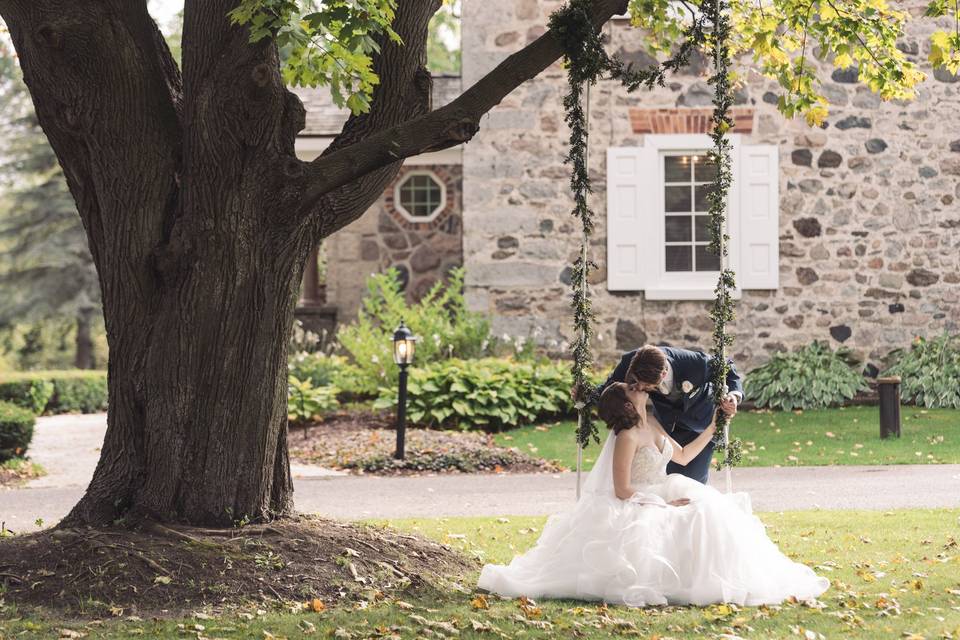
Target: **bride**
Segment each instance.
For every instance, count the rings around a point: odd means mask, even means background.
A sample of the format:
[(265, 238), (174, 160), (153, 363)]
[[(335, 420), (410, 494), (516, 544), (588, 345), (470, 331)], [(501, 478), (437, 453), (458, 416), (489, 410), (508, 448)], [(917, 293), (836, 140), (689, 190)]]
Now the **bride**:
[(670, 459), (683, 466), (698, 455), (713, 436), (715, 423), (686, 446), (680, 447), (645, 410), (647, 393), (624, 383), (614, 383), (603, 392), (598, 405), (599, 414), (612, 430), (585, 484), (583, 496), (572, 510), (550, 517), (536, 546), (507, 565), (485, 565), (477, 586), (499, 595), (594, 600), (637, 607), (653, 605), (704, 605), (723, 602), (752, 606), (779, 603), (792, 596), (804, 600), (817, 597), (829, 587), (829, 581), (783, 555), (766, 534), (763, 524), (752, 513), (747, 493), (728, 495), (678, 474), (664, 473)]

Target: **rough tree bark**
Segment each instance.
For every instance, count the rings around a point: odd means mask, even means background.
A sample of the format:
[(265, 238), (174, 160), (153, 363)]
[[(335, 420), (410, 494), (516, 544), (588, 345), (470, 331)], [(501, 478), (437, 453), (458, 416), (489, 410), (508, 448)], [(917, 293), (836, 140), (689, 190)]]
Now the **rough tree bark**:
[[(396, 173), (404, 157), (465, 142), (478, 131), (480, 117), (523, 81), (536, 75), (560, 57), (560, 47), (550, 32), (506, 61), (447, 107), (429, 111), (430, 78), (424, 66), (427, 25), (441, 0), (399, 0), (394, 27), (405, 44), (384, 43), (374, 67), (381, 79), (369, 113), (350, 118), (331, 148), (311, 164), (296, 159), (293, 141), (305, 122), (302, 103), (281, 84), (277, 48), (268, 42), (250, 44), (245, 29), (230, 25), (226, 15), (238, 0), (189, 0), (185, 3), (182, 77), (142, 0), (0, 0), (0, 15), (8, 24), (40, 121), (62, 165), (82, 218), (100, 280), (110, 354), (108, 427), (99, 465), (84, 497), (64, 522), (68, 524), (105, 524), (127, 516), (225, 526), (239, 519), (268, 520), (291, 512), (293, 504), (286, 441), (286, 348), (305, 260), (319, 240), (361, 216)], [(597, 26), (625, 8), (626, 0), (596, 0), (594, 14)]]

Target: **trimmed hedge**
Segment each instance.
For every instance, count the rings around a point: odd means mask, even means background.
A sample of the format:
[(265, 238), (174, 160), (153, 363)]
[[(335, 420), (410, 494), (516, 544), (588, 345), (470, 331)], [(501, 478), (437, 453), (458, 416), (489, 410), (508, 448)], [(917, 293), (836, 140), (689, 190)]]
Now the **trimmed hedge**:
[(0, 382), (0, 401), (11, 403), (36, 415), (43, 413), (54, 393), (54, 385), (49, 380), (35, 377), (30, 377)]
[(107, 375), (105, 371), (71, 370), (62, 371), (31, 371), (6, 374), (0, 377), (0, 400), (7, 401), (31, 411), (36, 414), (89, 413), (105, 411), (107, 407)]
[(26, 451), (32, 439), (35, 421), (35, 417), (29, 410), (8, 402), (0, 401), (0, 462), (4, 462), (15, 457), (22, 457)]

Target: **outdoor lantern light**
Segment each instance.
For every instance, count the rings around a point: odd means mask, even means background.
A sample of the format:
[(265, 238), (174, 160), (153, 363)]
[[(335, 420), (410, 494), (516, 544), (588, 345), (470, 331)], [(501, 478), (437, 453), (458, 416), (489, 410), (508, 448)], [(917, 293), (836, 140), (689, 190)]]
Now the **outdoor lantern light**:
[(417, 339), (410, 330), (402, 321), (393, 336), (394, 350), (394, 361), (402, 368), (413, 363), (415, 348), (415, 344)]
[(399, 391), (397, 417), (397, 439), (395, 459), (404, 459), (406, 401), (407, 391), (407, 367), (412, 363), (414, 358), (416, 338), (408, 327), (401, 321), (393, 336), (394, 350), (394, 362), (400, 366), (399, 383)]

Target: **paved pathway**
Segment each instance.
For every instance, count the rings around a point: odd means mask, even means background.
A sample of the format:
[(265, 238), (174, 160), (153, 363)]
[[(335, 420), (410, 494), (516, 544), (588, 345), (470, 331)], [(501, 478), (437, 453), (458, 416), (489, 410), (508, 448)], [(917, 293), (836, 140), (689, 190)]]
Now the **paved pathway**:
[[(557, 512), (574, 501), (575, 474), (463, 475), (395, 478), (333, 475), (319, 467), (294, 467), (296, 507), (301, 511), (343, 518), (382, 518), (472, 515), (543, 515)], [(733, 471), (734, 490), (750, 492), (756, 511), (812, 509), (866, 509), (881, 510), (916, 507), (960, 507), (960, 465), (897, 465), (860, 467), (741, 468)], [(21, 489), (0, 491), (0, 520), (14, 530), (30, 529), (38, 517), (49, 525), (64, 516), (80, 496), (95, 467), (105, 419), (102, 415), (44, 418), (39, 421), (32, 456), (51, 473)], [(714, 473), (712, 478), (721, 490), (723, 475)]]

